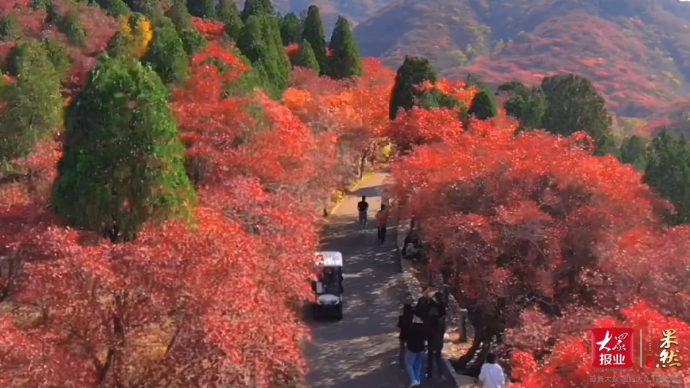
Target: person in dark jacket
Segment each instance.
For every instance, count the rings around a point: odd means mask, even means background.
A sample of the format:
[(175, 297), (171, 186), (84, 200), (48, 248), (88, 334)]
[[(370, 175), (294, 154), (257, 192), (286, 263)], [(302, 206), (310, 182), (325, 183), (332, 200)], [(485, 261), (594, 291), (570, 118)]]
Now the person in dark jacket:
[(414, 315), (413, 322), (404, 329), (403, 334), (407, 350), (406, 363), (405, 367), (411, 380), (411, 387), (419, 386), (421, 383), (421, 375), (423, 360), (423, 358), (427, 337), (425, 328), (422, 319)]
[(443, 379), (445, 378), (442, 373), (442, 351), (444, 343), (444, 337), (446, 329), (445, 321), (446, 317), (446, 307), (443, 300), (443, 296), (440, 292), (436, 292), (433, 296), (430, 305), (427, 322), (428, 344), (427, 367), (427, 378), (433, 378), (433, 366), (436, 365), (439, 376)]
[(435, 292), (434, 288), (427, 286), (425, 286), (422, 291), (422, 296), (419, 298), (415, 307), (415, 314), (419, 317), (426, 323), (429, 319), (429, 313), (432, 306), (433, 300), (432, 298)]
[(400, 344), (399, 355), (399, 364), (400, 368), (405, 368), (405, 354), (406, 346), (404, 336), (404, 331), (408, 326), (412, 324), (414, 314), (413, 313), (413, 308), (411, 304), (404, 304), (403, 309), (403, 314), (399, 316), (398, 327), (400, 330), (399, 340)]

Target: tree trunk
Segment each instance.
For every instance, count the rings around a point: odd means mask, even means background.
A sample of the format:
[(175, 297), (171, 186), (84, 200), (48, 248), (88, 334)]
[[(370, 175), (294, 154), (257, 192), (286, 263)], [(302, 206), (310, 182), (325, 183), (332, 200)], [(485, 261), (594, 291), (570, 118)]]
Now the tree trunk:
[(479, 349), (482, 342), (481, 334), (481, 330), (475, 329), (475, 333), (471, 347), (467, 351), (464, 355), (459, 358), (456, 363), (457, 363), (456, 367), (462, 370), (467, 370), (470, 363)]
[[(99, 387), (121, 387), (122, 385), (119, 374), (117, 370), (118, 366), (116, 365), (119, 361), (118, 356), (121, 349), (124, 343), (124, 325), (119, 316), (115, 313), (113, 313), (112, 321), (113, 327), (113, 333), (115, 341), (109, 348), (107, 354), (105, 363), (99, 372)], [(122, 302), (120, 297), (116, 296), (115, 299), (116, 305), (116, 309), (119, 310)]]
[(367, 148), (362, 154), (360, 158), (359, 174), (359, 179), (362, 179), (363, 177), (366, 164), (366, 158), (368, 154), (368, 150)]

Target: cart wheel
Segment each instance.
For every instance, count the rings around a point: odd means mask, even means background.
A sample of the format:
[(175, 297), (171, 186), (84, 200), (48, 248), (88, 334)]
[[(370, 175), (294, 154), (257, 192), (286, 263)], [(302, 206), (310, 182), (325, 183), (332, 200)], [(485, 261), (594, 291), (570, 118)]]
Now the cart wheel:
[(318, 307), (316, 305), (313, 310), (313, 316), (314, 320), (319, 320), (320, 318), (320, 312)]
[(342, 304), (341, 306), (336, 313), (336, 319), (338, 320), (342, 320), (343, 318)]

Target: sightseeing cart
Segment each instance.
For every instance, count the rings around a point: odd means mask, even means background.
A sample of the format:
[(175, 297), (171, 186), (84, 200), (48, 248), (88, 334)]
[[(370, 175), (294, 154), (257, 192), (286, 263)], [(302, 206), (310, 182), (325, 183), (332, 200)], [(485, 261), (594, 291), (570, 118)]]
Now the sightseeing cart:
[(312, 281), (312, 289), (315, 294), (316, 298), (313, 308), (315, 319), (328, 318), (334, 318), (341, 321), (343, 314), (343, 258), (341, 252), (331, 251), (324, 251), (315, 253), (315, 264), (317, 271), (317, 280)]

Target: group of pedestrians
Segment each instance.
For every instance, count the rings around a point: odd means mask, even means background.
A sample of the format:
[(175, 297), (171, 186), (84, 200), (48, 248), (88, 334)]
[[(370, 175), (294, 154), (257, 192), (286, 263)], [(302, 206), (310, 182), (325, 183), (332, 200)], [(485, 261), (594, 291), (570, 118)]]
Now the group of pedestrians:
[(426, 351), (427, 362), (426, 373), (426, 378), (434, 378), (434, 368), (441, 379), (445, 379), (442, 370), (442, 353), (446, 323), (446, 306), (443, 300), (442, 294), (429, 287), (425, 287), (422, 296), (414, 307), (409, 304), (404, 304), (403, 313), (399, 318), (398, 325), (400, 329), (400, 345), (399, 360), (400, 366), (406, 370), (411, 380), (411, 387), (419, 386), (421, 382), (424, 356)]
[[(422, 372), (425, 353), (427, 361), (426, 370), (426, 378), (433, 379), (435, 370), (443, 381), (447, 378), (443, 375), (442, 354), (446, 324), (447, 307), (440, 292), (436, 292), (432, 287), (424, 287), (422, 296), (414, 307), (410, 304), (404, 304), (403, 312), (398, 321), (400, 346), (399, 361), (400, 366), (406, 370), (411, 380), (410, 388), (421, 385)], [(483, 388), (504, 388), (506, 383), (504, 373), (501, 366), (497, 364), (495, 354), (489, 353), (481, 370), (478, 379)]]
[[(376, 215), (378, 242), (381, 246), (385, 242), (387, 227), (387, 223), (389, 216), (389, 212), (387, 204), (388, 201), (382, 197), (382, 202), (380, 210), (379, 210)], [(366, 196), (362, 196), (362, 201), (359, 202), (357, 206), (359, 214), (359, 222), (360, 230), (366, 229), (369, 205), (366, 200)]]

